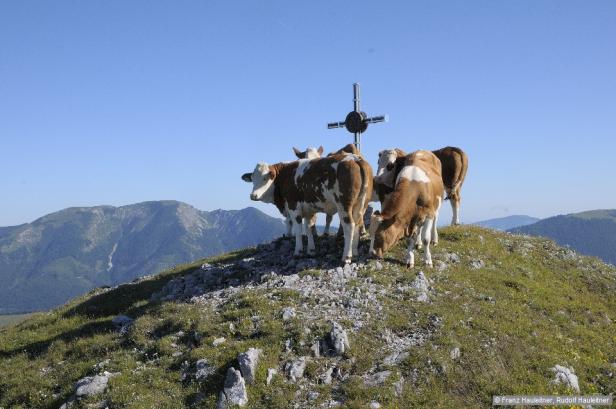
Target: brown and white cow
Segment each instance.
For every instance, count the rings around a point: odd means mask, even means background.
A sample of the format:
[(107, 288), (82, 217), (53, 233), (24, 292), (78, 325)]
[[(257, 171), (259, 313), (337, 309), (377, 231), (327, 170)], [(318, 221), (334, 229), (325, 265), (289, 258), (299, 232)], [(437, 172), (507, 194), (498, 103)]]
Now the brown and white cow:
[[(305, 151), (301, 151), (295, 147), (292, 148), (294, 153), (298, 159), (316, 159), (321, 157), (324, 151), (322, 144), (319, 148), (307, 147)], [(308, 222), (310, 228), (314, 237), (318, 237), (318, 234), (316, 226), (317, 220), (317, 215), (315, 214)], [(285, 222), (287, 226), (287, 236), (290, 237), (292, 236), (292, 222), (289, 216), (285, 214)], [(326, 224), (324, 234), (329, 235), (329, 229), (332, 219), (333, 215), (327, 215), (326, 220)]]
[[(339, 214), (345, 242), (342, 260), (350, 263), (353, 254), (358, 255), (359, 232), (363, 224), (363, 215), (372, 193), (372, 170), (368, 162), (356, 155), (334, 155), (334, 156), (309, 160), (305, 159), (293, 162), (270, 165), (262, 163), (257, 164), (253, 172), (244, 174), (241, 179), (254, 184), (250, 199), (275, 204), (282, 214), (288, 214), (292, 221), (296, 242), (294, 254), (298, 255), (303, 251), (302, 234), (302, 220), (306, 227), (313, 216), (318, 212), (331, 213), (335, 211)], [(314, 238), (310, 228), (306, 228), (308, 239), (307, 254), (315, 254)]]
[[(315, 159), (319, 158), (323, 155), (324, 149), (322, 145), (318, 148), (308, 147), (305, 151), (301, 151), (293, 146), (293, 151), (298, 159)], [(335, 212), (332, 214), (326, 214), (326, 222), (323, 234), (325, 235), (329, 235), (330, 226)], [(318, 235), (316, 227), (317, 218), (316, 213), (309, 222), (310, 228), (312, 231), (313, 236), (317, 237)]]
[[(441, 172), (446, 195), (445, 200), (450, 200), (452, 209), (452, 219), (451, 224), (456, 225), (460, 224), (459, 217), (459, 212), (461, 200), (461, 188), (466, 176), (468, 167), (468, 158), (465, 152), (459, 148), (455, 147), (446, 147), (432, 152), (441, 162)], [(377, 173), (374, 184), (375, 195), (382, 204), (385, 199), (393, 190), (393, 185), (397, 175), (395, 169), (400, 169), (400, 165), (396, 166), (396, 161), (402, 160), (407, 154), (399, 148), (383, 150), (379, 154), (379, 159)]]
[(451, 225), (460, 225), (459, 216), (459, 212), (461, 200), (461, 188), (466, 176), (468, 168), (468, 157), (464, 151), (457, 147), (446, 147), (432, 152), (438, 157), (441, 162), (442, 168), (442, 176), (446, 194), (445, 200), (450, 200), (453, 215)]
[(403, 158), (401, 167), (394, 183), (394, 189), (387, 197), (380, 212), (376, 212), (372, 217), (370, 228), (371, 243), (370, 248), (371, 255), (381, 258), (397, 241), (408, 233), (409, 241), (406, 259), (407, 267), (414, 267), (414, 248), (419, 235), (425, 247), (424, 258), (426, 266), (432, 266), (432, 260), (429, 246), (433, 235), (437, 237), (436, 224), (444, 190), (441, 172), (441, 162), (431, 151), (419, 150)]
[[(293, 146), (293, 151), (298, 159), (311, 159), (320, 158), (322, 155), (324, 150), (322, 146), (317, 149), (309, 146), (305, 151), (301, 151)], [(354, 144), (350, 143), (338, 150), (327, 155), (328, 156), (352, 154), (357, 155), (363, 158), (360, 152)], [(328, 236), (330, 232), (331, 223), (336, 212), (330, 214), (326, 214), (326, 221), (323, 234)], [(316, 214), (309, 222), (312, 232), (315, 237), (318, 236), (316, 228)], [(365, 233), (364, 227), (362, 226), (361, 234)], [(342, 233), (342, 229), (338, 231), (339, 235)]]

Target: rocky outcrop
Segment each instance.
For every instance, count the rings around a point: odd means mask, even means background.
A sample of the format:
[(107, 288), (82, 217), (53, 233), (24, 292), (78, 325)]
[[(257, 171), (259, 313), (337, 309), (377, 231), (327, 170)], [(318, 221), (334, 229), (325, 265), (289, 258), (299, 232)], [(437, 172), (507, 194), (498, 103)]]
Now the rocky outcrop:
[(195, 379), (200, 382), (207, 380), (211, 376), (216, 372), (216, 368), (206, 359), (201, 359), (196, 362), (196, 366)]
[(330, 351), (336, 355), (343, 355), (350, 348), (349, 343), (347, 332), (343, 329), (341, 325), (336, 322), (331, 322), (331, 326), (332, 326), (327, 339)]
[(241, 373), (244, 378), (248, 384), (253, 384), (255, 381), (256, 371), (260, 356), (262, 352), (260, 349), (250, 348), (247, 352), (241, 353), (238, 357), (238, 361)]
[(103, 374), (94, 376), (86, 377), (81, 379), (76, 383), (75, 388), (75, 396), (79, 398), (89, 396), (93, 396), (104, 392), (107, 387), (108, 382), (111, 377), (115, 375), (106, 371)]
[(217, 405), (217, 409), (223, 409), (232, 408), (236, 406), (244, 407), (248, 402), (248, 397), (245, 382), (239, 370), (232, 367), (228, 369), (224, 384), (224, 389), (221, 391)]
[(288, 362), (285, 367), (285, 371), (288, 377), (291, 381), (296, 382), (303, 377), (306, 367), (307, 357), (301, 357), (296, 360), (291, 362)]
[(564, 366), (556, 365), (550, 369), (554, 374), (554, 378), (551, 382), (554, 384), (563, 385), (568, 388), (572, 389), (574, 391), (579, 394), (580, 390), (577, 376), (572, 369)]

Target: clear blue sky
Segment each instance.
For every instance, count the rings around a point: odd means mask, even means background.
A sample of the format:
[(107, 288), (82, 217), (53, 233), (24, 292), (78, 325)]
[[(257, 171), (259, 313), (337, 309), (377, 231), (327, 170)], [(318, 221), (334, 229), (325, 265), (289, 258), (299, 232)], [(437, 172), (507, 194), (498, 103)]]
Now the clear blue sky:
[[(456, 145), (468, 151), (471, 166), (463, 192), (462, 221), (470, 221), (519, 213), (542, 216), (616, 206), (616, 1), (402, 1), (389, 3), (326, 1), (46, 1), (3, 0), (0, 9), (0, 226), (20, 224), (68, 206), (121, 205), (148, 200), (173, 199), (187, 202), (203, 210), (240, 208), (255, 204), (249, 200), (250, 187), (239, 178), (259, 161), (273, 162), (292, 159), (291, 147), (322, 146), (329, 152), (352, 140), (345, 130), (326, 130), (327, 121), (342, 120), (351, 107), (351, 83), (361, 82), (364, 111), (370, 114), (389, 113), (390, 123), (371, 126), (364, 137), (364, 152), (374, 165), (379, 149), (396, 146), (409, 150)], [(256, 204), (260, 209), (276, 215), (273, 205)]]

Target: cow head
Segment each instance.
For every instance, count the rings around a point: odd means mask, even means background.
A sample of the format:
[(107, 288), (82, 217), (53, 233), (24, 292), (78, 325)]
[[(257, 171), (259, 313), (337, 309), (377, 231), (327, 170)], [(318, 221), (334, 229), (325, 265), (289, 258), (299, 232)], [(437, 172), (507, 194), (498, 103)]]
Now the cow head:
[(304, 151), (303, 152), (298, 150), (297, 148), (293, 147), (293, 150), (298, 159), (308, 159), (310, 160), (319, 158), (322, 156), (324, 149), (321, 145), (318, 149), (313, 147), (309, 147)]
[(250, 195), (251, 200), (269, 202), (273, 202), (274, 192), (274, 181), (276, 177), (276, 170), (265, 163), (258, 163), (252, 173), (246, 173), (242, 175), (242, 179), (245, 181), (253, 184), (253, 189)]
[(393, 186), (393, 179), (395, 164), (398, 157), (398, 151), (395, 149), (387, 149), (379, 152), (378, 166), (375, 181), (379, 183), (383, 183), (389, 186)]
[(371, 219), (369, 232), (371, 241), (370, 244), (370, 255), (378, 258), (383, 258), (383, 256), (398, 240), (405, 232), (404, 229), (402, 229), (396, 224), (392, 218), (388, 219), (383, 218), (379, 211), (376, 211), (373, 215)]

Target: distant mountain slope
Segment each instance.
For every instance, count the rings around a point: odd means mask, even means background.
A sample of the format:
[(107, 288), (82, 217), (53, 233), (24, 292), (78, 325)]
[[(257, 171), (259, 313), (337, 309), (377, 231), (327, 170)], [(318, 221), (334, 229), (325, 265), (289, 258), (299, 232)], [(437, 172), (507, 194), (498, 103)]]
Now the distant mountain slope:
[(616, 264), (616, 210), (595, 210), (575, 214), (561, 215), (545, 219), (533, 224), (512, 229), (511, 232), (551, 238), (561, 245), (567, 245), (582, 254), (597, 256), (609, 263)]
[(282, 235), (285, 230), (282, 222), (253, 208), (234, 211), (219, 210), (211, 212), (204, 212), (184, 203), (173, 201), (154, 201), (119, 207), (101, 206), (86, 208), (70, 208), (48, 215), (28, 224), (0, 229), (0, 313), (13, 313), (51, 308), (96, 286), (116, 284), (132, 280), (136, 277), (165, 269), (177, 264), (257, 244)]
[(541, 219), (525, 215), (512, 215), (504, 217), (486, 220), (473, 223), (471, 224), (478, 225), (484, 227), (491, 228), (499, 230), (507, 230), (535, 223)]

